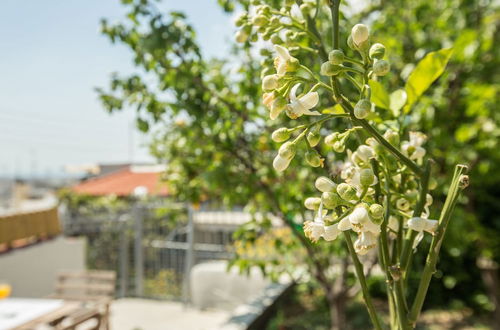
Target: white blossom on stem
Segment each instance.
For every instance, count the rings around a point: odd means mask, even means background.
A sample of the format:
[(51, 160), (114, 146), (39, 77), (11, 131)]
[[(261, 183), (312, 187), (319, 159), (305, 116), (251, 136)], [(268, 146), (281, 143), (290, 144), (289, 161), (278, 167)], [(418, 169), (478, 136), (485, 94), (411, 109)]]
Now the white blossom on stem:
[(420, 160), (426, 155), (426, 150), (422, 146), (427, 139), (426, 135), (420, 132), (409, 132), (409, 141), (403, 141), (401, 145), (402, 152), (412, 160)]
[(303, 115), (312, 115), (316, 116), (321, 114), (317, 111), (309, 111), (313, 108), (318, 104), (319, 100), (319, 96), (317, 92), (309, 92), (299, 97), (296, 96), (297, 90), (301, 84), (297, 84), (293, 86), (289, 94), (290, 102), (287, 107), (289, 114), (291, 118), (297, 118)]

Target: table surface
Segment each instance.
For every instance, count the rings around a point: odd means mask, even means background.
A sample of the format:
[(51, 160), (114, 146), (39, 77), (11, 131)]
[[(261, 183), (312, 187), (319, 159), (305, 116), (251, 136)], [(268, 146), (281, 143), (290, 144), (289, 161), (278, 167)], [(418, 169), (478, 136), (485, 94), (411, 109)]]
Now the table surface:
[(34, 324), (41, 322), (48, 322), (59, 317), (69, 314), (79, 308), (80, 304), (73, 302), (68, 302), (58, 299), (11, 298), (10, 298), (0, 300), (0, 330), (23, 329), (27, 329), (32, 328)]

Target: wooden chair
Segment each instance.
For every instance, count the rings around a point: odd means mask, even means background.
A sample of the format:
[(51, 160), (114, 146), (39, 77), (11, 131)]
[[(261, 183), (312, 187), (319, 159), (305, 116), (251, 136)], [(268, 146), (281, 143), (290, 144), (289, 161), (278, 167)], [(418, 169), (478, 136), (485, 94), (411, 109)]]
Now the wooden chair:
[(92, 271), (70, 271), (60, 272), (57, 277), (57, 281), (55, 289), (55, 293), (50, 296), (52, 298), (83, 302), (97, 307), (101, 310), (102, 318), (99, 323), (107, 330), (109, 329), (109, 308), (115, 292), (116, 272), (110, 271), (90, 270)]
[(104, 317), (97, 309), (84, 308), (68, 316), (55, 325), (55, 330), (76, 330), (78, 326), (83, 324), (87, 325), (88, 321), (93, 320), (95, 321), (90, 327), (86, 327), (87, 330), (100, 330), (101, 322)]

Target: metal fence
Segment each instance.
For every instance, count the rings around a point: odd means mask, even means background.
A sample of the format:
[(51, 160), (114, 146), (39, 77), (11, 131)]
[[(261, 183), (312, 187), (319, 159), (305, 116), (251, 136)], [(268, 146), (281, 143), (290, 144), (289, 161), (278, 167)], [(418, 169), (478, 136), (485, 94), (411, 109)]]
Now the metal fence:
[(115, 270), (117, 274), (117, 293), (119, 297), (133, 296), (158, 299), (189, 300), (189, 274), (192, 267), (198, 263), (211, 260), (225, 260), (231, 258), (232, 254), (228, 248), (232, 242), (232, 234), (239, 225), (249, 219), (247, 215), (241, 212), (216, 212), (196, 211), (186, 205), (172, 204), (171, 206), (137, 203), (127, 210), (114, 211), (102, 209), (94, 214), (80, 214), (74, 210), (64, 215), (64, 229), (66, 234), (72, 236), (85, 236), (88, 242), (87, 253), (87, 266), (91, 269), (102, 269)]

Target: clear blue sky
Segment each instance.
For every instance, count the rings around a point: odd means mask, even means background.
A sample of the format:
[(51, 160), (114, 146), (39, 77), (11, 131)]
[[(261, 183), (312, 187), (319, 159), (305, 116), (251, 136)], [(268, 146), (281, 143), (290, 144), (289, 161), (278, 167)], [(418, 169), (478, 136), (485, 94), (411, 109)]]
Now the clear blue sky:
[[(108, 115), (98, 102), (94, 87), (106, 86), (112, 72), (130, 73), (134, 70), (129, 51), (123, 46), (111, 44), (99, 31), (99, 19), (105, 16), (111, 22), (121, 19), (124, 11), (118, 0), (46, 0), (0, 0), (0, 175), (28, 175), (34, 170), (39, 174), (60, 174), (64, 165), (100, 162), (120, 162), (129, 160), (129, 127), (135, 115), (131, 112)], [(221, 11), (214, 0), (185, 0), (181, 1), (165, 0), (163, 6), (166, 10), (180, 10), (186, 13), (198, 32), (198, 39), (206, 56), (223, 56), (228, 50), (227, 42), (233, 34), (232, 18)], [(134, 161), (150, 160), (145, 143), (145, 137), (135, 130), (134, 135)]]

